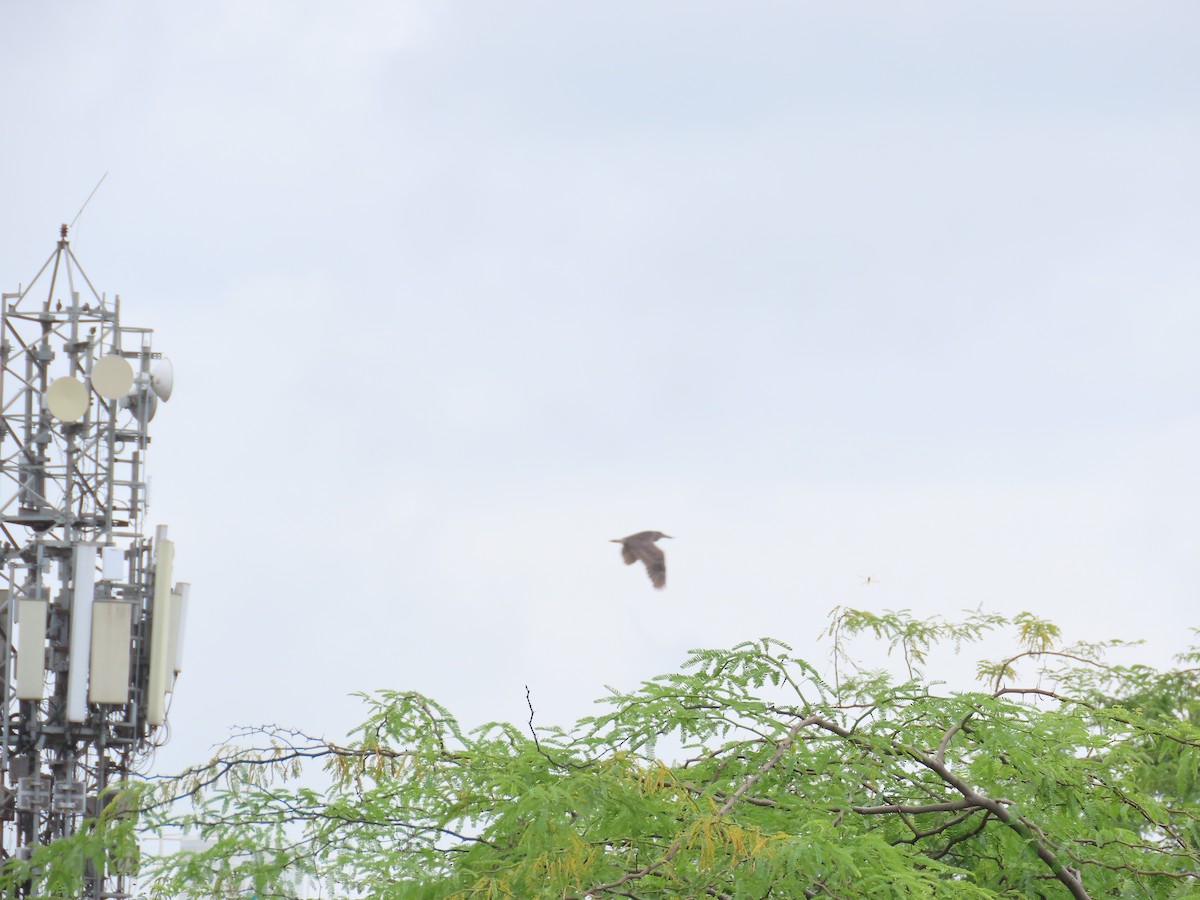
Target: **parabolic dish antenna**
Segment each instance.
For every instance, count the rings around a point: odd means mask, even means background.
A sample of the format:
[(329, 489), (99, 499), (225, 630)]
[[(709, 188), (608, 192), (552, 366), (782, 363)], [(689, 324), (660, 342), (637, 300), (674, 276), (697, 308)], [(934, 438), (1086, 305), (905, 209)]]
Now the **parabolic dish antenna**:
[(129, 362), (119, 355), (109, 355), (97, 360), (92, 369), (91, 380), (92, 385), (101, 396), (107, 399), (118, 399), (126, 395), (132, 387), (134, 379), (133, 369)]
[(161, 400), (166, 401), (170, 399), (173, 389), (173, 366), (169, 359), (164, 357), (151, 369), (151, 386), (153, 391)]
[(158, 399), (151, 389), (147, 389), (144, 385), (121, 400), (121, 407), (130, 410), (140, 422), (149, 422), (154, 416), (157, 409)]
[(71, 376), (63, 376), (52, 382), (44, 394), (45, 405), (55, 417), (64, 422), (76, 422), (83, 416), (88, 407), (88, 391), (82, 382)]

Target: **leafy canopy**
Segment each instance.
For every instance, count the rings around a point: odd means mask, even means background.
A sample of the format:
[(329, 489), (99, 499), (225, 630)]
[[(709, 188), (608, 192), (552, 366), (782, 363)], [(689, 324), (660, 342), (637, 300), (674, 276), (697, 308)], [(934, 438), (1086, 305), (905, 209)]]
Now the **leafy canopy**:
[[(1107, 659), (1120, 644), (1067, 644), (1056, 625), (1025, 612), (1012, 618), (971, 611), (960, 622), (840, 608), (830, 617), (831, 663), (827, 675), (772, 638), (692, 653), (680, 669), (600, 700), (601, 711), (565, 729), (537, 724), (532, 694), (528, 724), (493, 723), (466, 733), (446, 709), (419, 693), (392, 691), (362, 696), (368, 716), (343, 745), (275, 727), (247, 730), (202, 767), (136, 788), (140, 810), (95, 821), (67, 847), (45, 847), (30, 864), (9, 863), (8, 885), (33, 877), (46, 896), (69, 896), (63, 880), (86, 854), (129, 854), (130, 834), (182, 829), (210, 842), (204, 851), (142, 859), (142, 887), (153, 897), (296, 897), (311, 880), (323, 884), (326, 896), (394, 898), (655, 898), (1200, 897), (1200, 652), (1190, 651), (1169, 668), (1115, 665)], [(935, 646), (961, 648), (998, 635), (1014, 640), (1010, 656), (978, 662), (979, 691), (943, 691), (924, 672)], [(901, 665), (899, 675), (860, 666), (850, 653), (856, 638), (879, 640)]]

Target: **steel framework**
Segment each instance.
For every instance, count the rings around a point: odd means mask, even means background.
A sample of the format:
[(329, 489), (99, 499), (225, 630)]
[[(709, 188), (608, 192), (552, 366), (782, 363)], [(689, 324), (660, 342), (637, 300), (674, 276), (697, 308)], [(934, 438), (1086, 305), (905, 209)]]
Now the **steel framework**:
[[(139, 768), (166, 735), (166, 701), (179, 668), (179, 650), (188, 586), (170, 584), (174, 546), (161, 525), (152, 539), (146, 536), (148, 427), (159, 401), (171, 395), (170, 364), (152, 349), (152, 330), (122, 324), (120, 298), (97, 293), (69, 246), (65, 224), (53, 253), (28, 285), (0, 298), (0, 640), (0, 858), (30, 858), (34, 847), (74, 833), (83, 819), (114, 799), (114, 788)], [(87, 898), (130, 897), (133, 861), (115, 859), (86, 870)], [(20, 896), (36, 891), (32, 882)]]

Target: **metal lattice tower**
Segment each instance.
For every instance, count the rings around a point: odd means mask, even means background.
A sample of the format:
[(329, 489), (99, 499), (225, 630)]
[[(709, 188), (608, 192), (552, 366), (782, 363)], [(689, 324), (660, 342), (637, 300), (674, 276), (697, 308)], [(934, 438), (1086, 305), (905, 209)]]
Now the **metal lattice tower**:
[[(96, 292), (70, 248), (65, 224), (55, 250), (26, 288), (0, 295), (0, 625), (0, 706), (0, 858), (29, 857), (33, 847), (73, 833), (84, 818), (112, 799), (107, 790), (136, 769), (166, 737), (166, 700), (177, 672), (188, 585), (170, 585), (174, 548), (160, 525), (153, 539), (146, 537), (148, 424), (172, 387), (171, 364), (152, 348), (153, 330), (122, 325), (120, 301)], [(88, 898), (128, 898), (132, 861), (116, 861), (105, 871), (87, 871)]]

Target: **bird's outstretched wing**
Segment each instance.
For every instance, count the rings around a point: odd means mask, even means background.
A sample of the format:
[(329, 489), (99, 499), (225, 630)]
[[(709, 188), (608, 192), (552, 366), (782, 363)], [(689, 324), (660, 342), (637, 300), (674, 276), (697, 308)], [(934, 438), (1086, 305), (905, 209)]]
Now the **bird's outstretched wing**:
[(624, 553), (627, 559), (631, 552), (645, 564), (649, 578), (656, 589), (661, 589), (665, 586), (666, 578), (665, 557), (663, 551), (650, 541), (627, 542), (624, 546)]
[(635, 563), (638, 558), (628, 542), (623, 542), (621, 548), (623, 561), (627, 565), (631, 565)]

